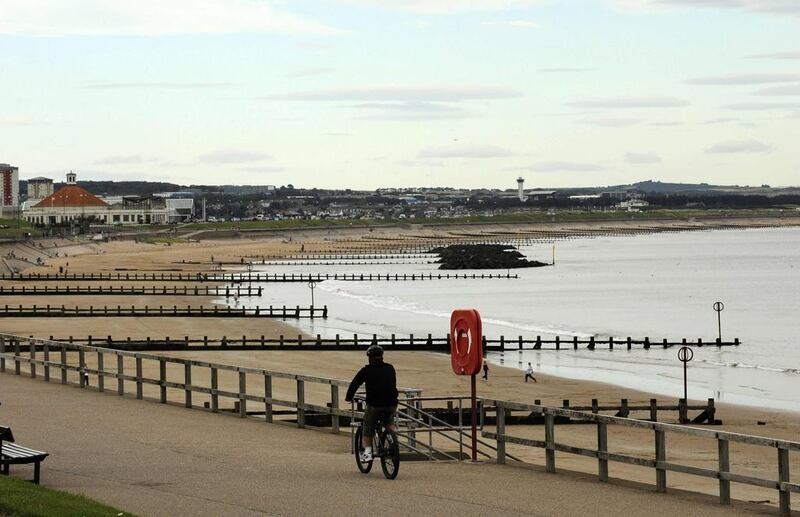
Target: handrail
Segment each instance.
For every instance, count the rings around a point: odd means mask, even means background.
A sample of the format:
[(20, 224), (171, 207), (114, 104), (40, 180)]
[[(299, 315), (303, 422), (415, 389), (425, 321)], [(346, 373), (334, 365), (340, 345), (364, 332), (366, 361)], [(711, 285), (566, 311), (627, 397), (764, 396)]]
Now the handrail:
[[(144, 399), (143, 385), (157, 385), (160, 391), (159, 402), (164, 404), (168, 403), (168, 388), (180, 390), (184, 393), (183, 402), (185, 407), (194, 408), (192, 393), (202, 393), (211, 397), (210, 408), (212, 412), (219, 412), (219, 397), (232, 399), (240, 417), (247, 417), (247, 401), (263, 403), (264, 417), (268, 423), (273, 421), (273, 406), (296, 408), (298, 427), (304, 427), (306, 412), (311, 411), (332, 416), (332, 432), (339, 433), (339, 417), (349, 417), (351, 412), (340, 409), (339, 388), (349, 386), (349, 381), (301, 374), (295, 374), (264, 369), (139, 353), (18, 336), (0, 333), (0, 372), (6, 372), (8, 362), (12, 362), (14, 374), (21, 375), (21, 364), (28, 364), (31, 379), (39, 376), (38, 367), (44, 368), (43, 377), (45, 381), (51, 381), (51, 370), (55, 369), (60, 375), (61, 384), (77, 384), (83, 388), (87, 387), (91, 376), (95, 376), (97, 391), (106, 391), (106, 379), (117, 379), (117, 395), (125, 396), (125, 381), (135, 383), (135, 395), (137, 399)], [(323, 406), (305, 402), (305, 382), (330, 385), (330, 404)], [(273, 397), (272, 379), (292, 379), (296, 384), (296, 400), (286, 400)], [(234, 372), (238, 378), (238, 388), (235, 392), (220, 389), (219, 377), (221, 372)], [(247, 375), (254, 375), (263, 378), (264, 396), (247, 393)], [(192, 371), (197, 368), (208, 368), (210, 372), (210, 386), (202, 386), (192, 380)], [(167, 364), (183, 365), (184, 382), (174, 382), (167, 379)], [(153, 361), (158, 363), (158, 378), (149, 378), (144, 374), (143, 361)], [(28, 355), (21, 354), (21, 341), (42, 346), (42, 359), (37, 357), (37, 346), (29, 346)], [(135, 360), (135, 376), (125, 373), (125, 358)], [(87, 367), (86, 353), (97, 354), (97, 368)], [(399, 388), (407, 397), (422, 394), (419, 388)], [(78, 354), (78, 364), (69, 364), (67, 352)], [(69, 382), (68, 372), (78, 372), (78, 382)], [(116, 357), (115, 365), (109, 365), (104, 359), (108, 357)]]
[[(601, 481), (608, 481), (608, 461), (619, 462), (652, 468), (656, 470), (656, 487), (659, 492), (667, 492), (666, 472), (671, 471), (718, 479), (720, 504), (730, 505), (730, 481), (778, 490), (780, 511), (784, 516), (791, 513), (790, 492), (800, 492), (800, 484), (789, 482), (789, 451), (800, 451), (800, 442), (725, 431), (714, 431), (706, 429), (605, 415), (570, 409), (488, 399), (484, 402), (497, 408), (497, 432), (484, 431), (482, 436), (497, 440), (497, 463), (505, 463), (506, 443), (546, 449), (546, 467), (549, 472), (555, 472), (555, 451), (596, 458), (598, 462), (598, 476)], [(716, 440), (718, 445), (718, 470), (667, 462), (666, 433), (672, 433)], [(778, 449), (778, 480), (731, 473), (729, 446), (731, 442)], [(655, 432), (655, 459), (649, 459), (608, 452), (607, 430), (609, 425), (651, 430)], [(597, 424), (597, 449), (570, 446), (554, 441), (556, 416)], [(505, 414), (515, 410), (541, 414), (545, 416), (545, 440), (532, 440), (507, 435), (505, 429)]]

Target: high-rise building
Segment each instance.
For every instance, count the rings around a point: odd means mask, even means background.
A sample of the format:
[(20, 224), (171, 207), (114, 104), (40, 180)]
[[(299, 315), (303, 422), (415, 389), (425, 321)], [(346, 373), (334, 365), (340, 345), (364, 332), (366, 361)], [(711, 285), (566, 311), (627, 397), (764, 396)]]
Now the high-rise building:
[(27, 198), (29, 203), (35, 201), (43, 199), (53, 194), (54, 192), (53, 180), (45, 177), (35, 177), (27, 180)]
[(18, 192), (19, 188), (18, 173), (18, 168), (10, 165), (0, 163), (0, 214), (6, 215), (17, 212), (19, 204)]

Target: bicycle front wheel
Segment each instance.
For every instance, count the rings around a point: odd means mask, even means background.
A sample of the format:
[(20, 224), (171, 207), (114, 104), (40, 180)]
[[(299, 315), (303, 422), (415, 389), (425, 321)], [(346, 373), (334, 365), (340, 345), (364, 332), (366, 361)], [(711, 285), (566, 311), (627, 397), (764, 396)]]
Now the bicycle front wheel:
[(381, 459), (381, 465), (384, 475), (388, 479), (395, 479), (398, 475), (400, 463), (399, 443), (396, 433), (387, 429), (381, 437), (381, 448), (382, 452)]
[(363, 427), (358, 427), (354, 435), (354, 439), (353, 448), (355, 456), (355, 460), (359, 471), (365, 474), (370, 472), (372, 465), (373, 461), (362, 462), (361, 457), (361, 452), (363, 452), (363, 442), (362, 438), (363, 434)]

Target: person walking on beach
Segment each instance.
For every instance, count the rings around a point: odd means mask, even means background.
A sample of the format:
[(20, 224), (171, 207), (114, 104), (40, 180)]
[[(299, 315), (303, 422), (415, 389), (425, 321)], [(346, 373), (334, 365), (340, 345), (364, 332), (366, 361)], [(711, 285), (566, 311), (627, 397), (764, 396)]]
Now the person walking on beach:
[(529, 378), (533, 380), (534, 382), (538, 382), (537, 381), (533, 375), (533, 369), (531, 363), (529, 362), (525, 373), (525, 377), (524, 379), (527, 384)]
[(483, 368), (483, 373), (482, 380), (487, 381), (488, 381), (488, 375), (489, 369), (488, 364), (486, 360), (484, 360), (483, 363), (482, 370)]

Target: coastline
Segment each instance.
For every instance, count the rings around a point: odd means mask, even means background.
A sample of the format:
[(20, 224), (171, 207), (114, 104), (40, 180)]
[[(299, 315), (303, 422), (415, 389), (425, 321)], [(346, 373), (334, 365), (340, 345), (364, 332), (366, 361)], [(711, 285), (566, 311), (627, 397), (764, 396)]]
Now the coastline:
[[(236, 261), (243, 254), (284, 254), (297, 252), (302, 245), (308, 250), (329, 248), (334, 241), (326, 241), (322, 240), (285, 242), (282, 238), (251, 241), (222, 241), (163, 245), (118, 241), (100, 245), (102, 253), (58, 258), (33, 271), (52, 272), (69, 262), (69, 271), (79, 273), (123, 271), (127, 269), (154, 271), (212, 271), (209, 259)], [(215, 336), (299, 334), (292, 322), (214, 318), (184, 319), (160, 318), (8, 318), (3, 321), (6, 332), (41, 337), (73, 335), (78, 336), (150, 337)], [(479, 396), (530, 403), (539, 398), (544, 405), (560, 406), (566, 398), (573, 406), (590, 404), (591, 399), (598, 399), (601, 404), (617, 403), (624, 397), (632, 404), (647, 404), (651, 398), (672, 402), (678, 398), (654, 395), (646, 390), (634, 390), (607, 383), (537, 373), (538, 384), (524, 384), (522, 371), (510, 366), (511, 356), (504, 366), (491, 365), (489, 383), (479, 383)], [(199, 352), (162, 352), (169, 356), (191, 357), (212, 362), (267, 368), (278, 371), (297, 372), (348, 380), (364, 361), (362, 352), (318, 352), (203, 351)], [(447, 355), (431, 352), (391, 352), (386, 358), (397, 366), (399, 384), (422, 388), (427, 396), (468, 394), (468, 379), (452, 375)], [(718, 402), (716, 415), (725, 425), (712, 428), (794, 440), (800, 433), (800, 412), (773, 410)], [(214, 298), (194, 297), (188, 303), (185, 298), (122, 296), (71, 296), (59, 299), (59, 305), (132, 305), (211, 304)], [(652, 447), (652, 437), (628, 430), (614, 430), (611, 447), (616, 451), (648, 455)], [(735, 450), (732, 466), (737, 469), (774, 475), (774, 457), (764, 458), (760, 450)], [(709, 445), (687, 439), (684, 458), (702, 465), (712, 465), (717, 459), (706, 454)], [(738, 499), (774, 501), (774, 492), (750, 487), (737, 487), (733, 494)], [(597, 461), (564, 456), (560, 463), (565, 469), (593, 473)], [(651, 474), (647, 469), (615, 467), (615, 476), (649, 484)], [(593, 431), (586, 426), (571, 426), (563, 431), (563, 439), (591, 443)], [(717, 481), (687, 478), (692, 490), (714, 493)], [(518, 448), (513, 452), (529, 462), (542, 464), (539, 450)], [(514, 426), (514, 435), (536, 438), (542, 431), (541, 426)], [(9, 302), (15, 304), (43, 303), (41, 299), (14, 296)], [(316, 392), (317, 388), (309, 388), (308, 399), (329, 397), (329, 393)], [(678, 413), (664, 413), (664, 422), (676, 422)], [(792, 476), (800, 476), (800, 464), (793, 462)], [(633, 417), (646, 418), (645, 414), (632, 414)], [(671, 480), (683, 480), (679, 474)]]

